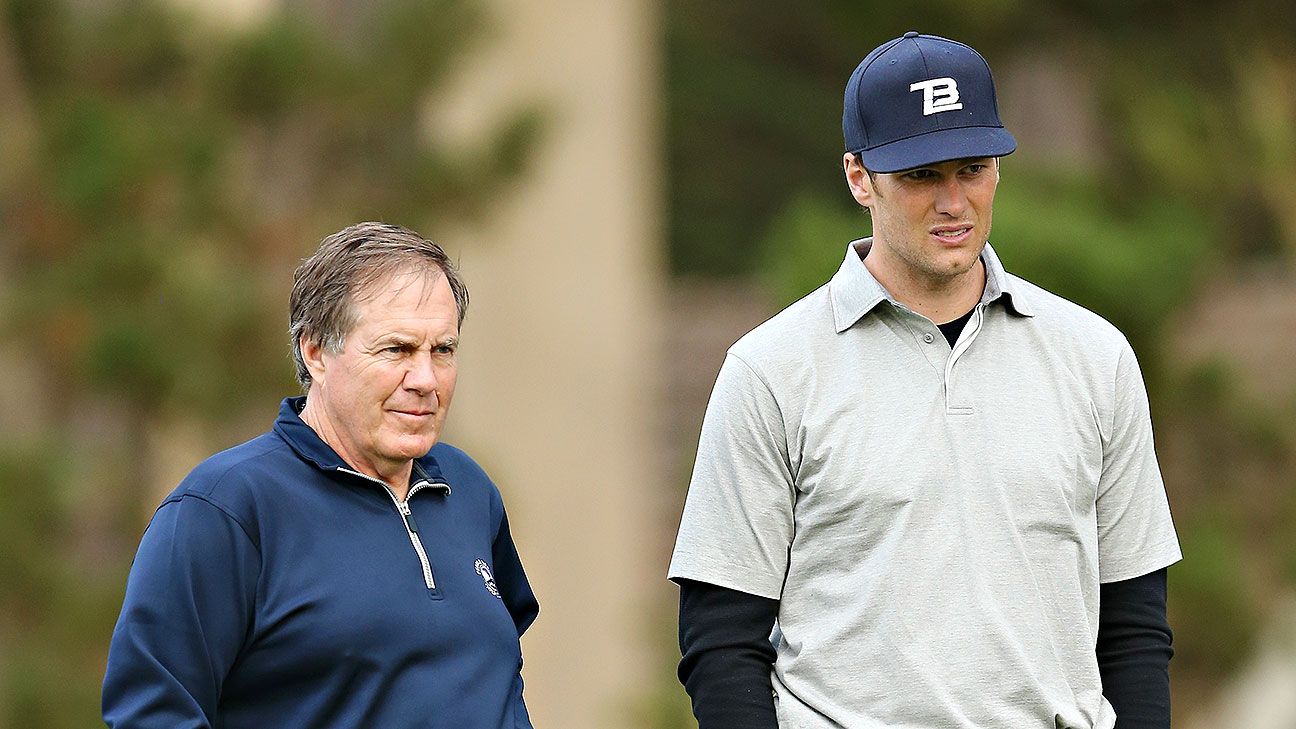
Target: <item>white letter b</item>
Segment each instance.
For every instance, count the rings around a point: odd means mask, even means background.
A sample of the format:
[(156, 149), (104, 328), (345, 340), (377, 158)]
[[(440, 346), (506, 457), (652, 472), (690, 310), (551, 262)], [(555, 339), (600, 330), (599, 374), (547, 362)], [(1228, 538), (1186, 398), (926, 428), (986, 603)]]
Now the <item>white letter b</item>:
[(930, 115), (939, 112), (962, 109), (963, 105), (959, 101), (959, 96), (955, 79), (944, 77), (914, 83), (909, 86), (910, 92), (923, 90), (923, 116)]

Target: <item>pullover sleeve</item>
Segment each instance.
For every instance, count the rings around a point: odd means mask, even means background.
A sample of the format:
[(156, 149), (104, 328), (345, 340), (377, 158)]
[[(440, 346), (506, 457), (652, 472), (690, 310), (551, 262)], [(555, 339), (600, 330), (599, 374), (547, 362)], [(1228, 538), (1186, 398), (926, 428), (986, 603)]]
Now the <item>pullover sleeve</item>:
[(679, 665), (679, 677), (691, 698), (693, 710), (700, 729), (777, 729), (778, 725), (772, 695), (771, 668), (776, 656), (769, 637), (778, 612), (779, 601), (699, 581), (680, 579), (679, 637), (682, 659)]
[[(493, 507), (498, 509), (499, 518), (497, 530), (492, 546), (492, 558), (496, 583), (502, 599), (515, 624), (519, 637), (525, 632), (538, 615), (539, 605), (527, 578), (510, 531), (507, 516), (503, 509), (502, 502), (497, 495)], [(512, 699), (515, 717), (522, 721), (518, 726), (531, 726), (523, 695), (523, 681), (519, 662)]]
[(492, 544), (494, 575), (501, 597), (514, 621), (520, 637), (532, 623), (539, 613), (539, 605), (527, 578), (514, 542), (511, 535), (507, 516), (497, 501), (499, 512), (498, 528)]
[(1117, 714), (1116, 729), (1169, 729), (1171, 713), (1168, 665), (1173, 654), (1172, 635), (1166, 616), (1166, 569), (1162, 568), (1142, 576), (1100, 585), (1099, 627), (1096, 650), (1104, 694)]
[(201, 497), (186, 495), (164, 503), (156, 512), (143, 537), (127, 582), (124, 604), (111, 641), (102, 694), (102, 711), (107, 726), (134, 729), (204, 729), (214, 726), (224, 679), (251, 630), (261, 555), (241, 525), (225, 511)]

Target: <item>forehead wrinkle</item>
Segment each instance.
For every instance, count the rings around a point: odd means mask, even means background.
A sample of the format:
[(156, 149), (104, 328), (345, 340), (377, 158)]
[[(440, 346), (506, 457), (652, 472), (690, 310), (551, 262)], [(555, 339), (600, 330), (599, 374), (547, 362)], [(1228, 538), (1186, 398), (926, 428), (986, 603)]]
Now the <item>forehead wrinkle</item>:
[[(410, 287), (417, 284), (421, 286), (417, 305), (422, 306), (430, 299), (438, 280), (446, 280), (445, 273), (435, 266), (425, 267), (405, 267), (385, 274), (381, 274), (363, 283), (353, 294), (351, 300), (353, 322), (352, 329), (359, 324), (361, 312), (357, 309), (362, 305), (374, 302), (385, 296), (389, 302), (395, 300)], [(392, 288), (391, 283), (397, 284)]]
[[(445, 273), (438, 266), (431, 264), (405, 264), (387, 270), (373, 269), (359, 276), (353, 287), (351, 301), (356, 304), (370, 302), (385, 293), (390, 293), (393, 298), (402, 293), (409, 287), (416, 284), (424, 285), (419, 302), (424, 303), (430, 295), (431, 284), (435, 284), (437, 280), (446, 278)], [(393, 283), (398, 283), (394, 288), (388, 285)]]

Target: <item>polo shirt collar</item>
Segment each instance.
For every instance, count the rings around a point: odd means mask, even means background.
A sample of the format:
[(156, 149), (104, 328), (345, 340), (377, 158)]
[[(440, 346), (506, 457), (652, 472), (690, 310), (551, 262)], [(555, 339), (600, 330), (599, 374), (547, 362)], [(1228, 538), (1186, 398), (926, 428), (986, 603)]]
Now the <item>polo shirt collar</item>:
[[(847, 330), (883, 302), (888, 302), (894, 306), (901, 306), (876, 279), (862, 261), (872, 246), (872, 237), (852, 241), (848, 246), (844, 260), (828, 286), (837, 334)], [(986, 283), (981, 302), (986, 304), (1001, 299), (1008, 310), (1020, 316), (1032, 316), (1018, 281), (1007, 273), (993, 248), (987, 242), (980, 256), (986, 270)]]
[[(325, 471), (336, 471), (340, 469), (353, 470), (300, 416), (306, 400), (305, 396), (287, 397), (283, 400), (273, 429), (292, 449), (302, 459)], [(411, 481), (425, 480), (437, 484), (447, 483), (434, 456), (430, 453), (414, 460)]]
[(1009, 311), (1023, 317), (1035, 316), (1022, 289), (1021, 280), (1008, 274), (991, 245), (987, 242), (980, 257), (985, 265), (987, 280), (981, 301), (988, 304), (1000, 299)]

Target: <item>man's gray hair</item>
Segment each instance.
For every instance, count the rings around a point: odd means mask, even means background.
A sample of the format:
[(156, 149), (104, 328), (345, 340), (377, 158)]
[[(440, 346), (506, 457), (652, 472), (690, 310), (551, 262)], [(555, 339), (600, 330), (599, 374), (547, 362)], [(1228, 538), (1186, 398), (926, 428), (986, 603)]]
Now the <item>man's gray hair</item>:
[(438, 270), (446, 277), (457, 306), (458, 324), (462, 326), (469, 300), (467, 288), (454, 264), (439, 245), (412, 231), (396, 225), (374, 222), (363, 222), (348, 227), (323, 239), (315, 253), (303, 261), (294, 273), (290, 301), (290, 334), (297, 379), (305, 390), (312, 382), (301, 352), (302, 337), (335, 353), (341, 352), (345, 335), (356, 325), (355, 295), (386, 276), (400, 272)]

